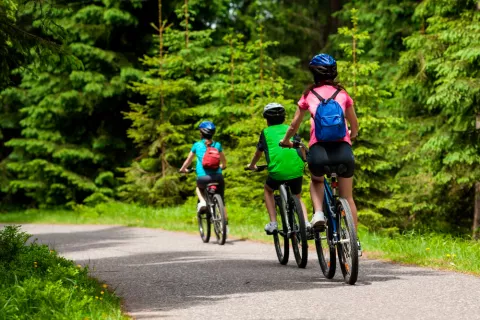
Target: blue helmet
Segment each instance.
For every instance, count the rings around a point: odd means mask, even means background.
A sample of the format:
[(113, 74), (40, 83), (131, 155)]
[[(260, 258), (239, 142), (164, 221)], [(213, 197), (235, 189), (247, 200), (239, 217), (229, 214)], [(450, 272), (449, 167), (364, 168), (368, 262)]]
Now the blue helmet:
[(309, 64), (309, 66), (332, 66), (336, 65), (336, 63), (335, 59), (331, 56), (327, 54), (321, 53), (323, 54), (318, 54), (312, 58), (312, 59)]
[(309, 68), (313, 75), (316, 83), (327, 80), (333, 80), (338, 76), (337, 69), (337, 65), (335, 59), (331, 56), (327, 54), (322, 53), (317, 55), (313, 57), (309, 64)]
[(202, 122), (201, 122), (198, 128), (200, 129), (200, 131), (205, 138), (210, 138), (215, 134), (216, 128), (212, 121), (204, 121)]

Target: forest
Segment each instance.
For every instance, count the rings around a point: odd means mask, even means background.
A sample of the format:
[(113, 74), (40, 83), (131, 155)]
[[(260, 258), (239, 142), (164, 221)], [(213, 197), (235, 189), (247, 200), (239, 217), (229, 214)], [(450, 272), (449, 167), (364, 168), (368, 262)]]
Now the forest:
[[(356, 162), (354, 194), (359, 210), (359, 221), (371, 230), (423, 230), (480, 238), (480, 5), (477, 0), (79, 0), (3, 0), (0, 4), (0, 211), (5, 212), (14, 208), (73, 208), (78, 205), (94, 206), (101, 203), (114, 201), (166, 208), (178, 206), (194, 195), (195, 177), (180, 175), (178, 171), (194, 142), (199, 139), (198, 124), (204, 120), (212, 120), (218, 128), (215, 139), (222, 142), (228, 163), (225, 173), (227, 203), (252, 208), (263, 206), (263, 175), (245, 174), (243, 169), (253, 155), (260, 131), (266, 126), (261, 110), (269, 102), (281, 102), (288, 110), (287, 122), (291, 120), (303, 91), (313, 81), (307, 67), (310, 58), (321, 51), (334, 56), (339, 64), (339, 80), (353, 98), (360, 125), (359, 137), (353, 145)], [(309, 119), (305, 118), (300, 130), (302, 137), (308, 140)]]

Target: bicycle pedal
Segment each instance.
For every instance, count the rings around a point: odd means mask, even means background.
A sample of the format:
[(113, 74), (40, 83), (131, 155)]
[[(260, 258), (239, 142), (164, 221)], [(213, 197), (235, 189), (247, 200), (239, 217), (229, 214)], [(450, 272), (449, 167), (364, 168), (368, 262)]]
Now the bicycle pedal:
[(311, 229), (318, 232), (324, 232), (326, 230), (326, 226), (324, 225), (320, 225), (318, 226), (317, 226), (314, 228)]

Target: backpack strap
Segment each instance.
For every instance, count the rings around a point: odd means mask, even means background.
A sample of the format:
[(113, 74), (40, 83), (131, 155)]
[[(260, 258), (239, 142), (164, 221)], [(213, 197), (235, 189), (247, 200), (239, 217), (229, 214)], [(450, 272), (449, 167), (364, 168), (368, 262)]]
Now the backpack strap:
[(210, 146), (206, 145), (208, 147), (206, 148), (211, 147), (218, 149), (218, 147), (214, 146), (218, 143), (216, 141), (212, 140), (212, 144), (211, 142)]
[(205, 139), (204, 143), (207, 148), (212, 147), (213, 147), (215, 143), (216, 142), (212, 140), (212, 142), (209, 146), (207, 143), (207, 140)]
[(342, 89), (337, 89), (333, 95), (326, 101), (327, 103), (332, 100), (336, 100), (335, 99), (338, 94), (339, 93), (340, 93)]
[(325, 102), (325, 99), (320, 95), (312, 88), (310, 91), (318, 98), (321, 103)]

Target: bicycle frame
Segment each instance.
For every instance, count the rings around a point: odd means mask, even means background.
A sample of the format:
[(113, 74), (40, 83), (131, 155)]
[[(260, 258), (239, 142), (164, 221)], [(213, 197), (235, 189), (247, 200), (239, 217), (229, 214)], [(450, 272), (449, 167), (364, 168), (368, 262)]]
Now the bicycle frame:
[[(324, 181), (324, 210), (327, 214), (327, 218), (329, 219), (329, 224), (332, 228), (334, 245), (339, 241), (338, 234), (338, 225), (336, 209), (336, 204), (338, 195), (336, 193), (337, 190), (336, 187), (332, 189), (330, 185), (326, 179)], [(336, 176), (332, 176), (332, 184), (336, 185), (337, 181)]]
[(207, 185), (204, 192), (203, 192), (207, 205), (209, 214), (213, 214), (213, 208), (214, 204), (213, 201), (213, 197), (217, 192), (217, 186), (215, 185)]

